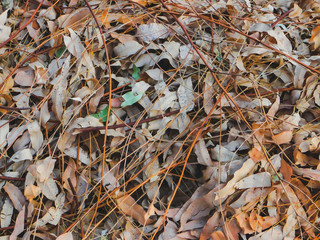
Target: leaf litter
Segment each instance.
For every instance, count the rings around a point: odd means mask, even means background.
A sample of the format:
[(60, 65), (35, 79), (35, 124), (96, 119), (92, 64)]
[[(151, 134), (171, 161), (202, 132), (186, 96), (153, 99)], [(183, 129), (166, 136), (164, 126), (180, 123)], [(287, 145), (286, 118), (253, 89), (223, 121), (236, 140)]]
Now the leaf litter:
[(111, 1), (19, 1), (5, 0), (0, 3), (0, 191), (0, 233), (3, 239), (232, 239), (316, 239), (320, 232), (318, 189), (320, 185), (320, 140), (319, 107), (320, 103), (319, 70), (320, 27), (316, 24), (320, 7), (318, 1), (267, 1), (259, 0), (249, 1), (163, 0)]

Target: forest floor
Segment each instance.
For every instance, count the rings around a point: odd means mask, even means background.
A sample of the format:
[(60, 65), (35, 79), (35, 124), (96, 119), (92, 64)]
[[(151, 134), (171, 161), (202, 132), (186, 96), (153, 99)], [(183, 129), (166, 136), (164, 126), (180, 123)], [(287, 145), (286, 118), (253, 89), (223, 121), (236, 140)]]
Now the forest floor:
[(319, 23), (320, 3), (316, 0), (117, 0), (113, 1), (85, 0), (2, 0), (0, 4), (0, 233), (0, 239), (56, 239), (60, 240), (83, 239), (166, 239), (261, 240), (320, 239), (320, 157), (320, 86), (318, 82), (320, 71), (320, 28)]

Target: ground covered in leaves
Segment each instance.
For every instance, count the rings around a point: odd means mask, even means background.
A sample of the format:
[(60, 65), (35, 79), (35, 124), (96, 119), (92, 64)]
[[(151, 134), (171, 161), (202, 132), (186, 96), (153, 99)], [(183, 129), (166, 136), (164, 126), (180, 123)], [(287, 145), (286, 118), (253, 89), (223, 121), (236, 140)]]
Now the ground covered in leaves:
[(245, 240), (318, 239), (320, 234), (319, 204), (320, 170), (320, 109), (319, 63), (320, 33), (319, 19), (320, 5), (317, 0), (159, 0), (121, 0), (109, 1), (87, 0), (2, 0), (0, 4), (0, 193), (0, 239), (161, 239), (218, 239)]

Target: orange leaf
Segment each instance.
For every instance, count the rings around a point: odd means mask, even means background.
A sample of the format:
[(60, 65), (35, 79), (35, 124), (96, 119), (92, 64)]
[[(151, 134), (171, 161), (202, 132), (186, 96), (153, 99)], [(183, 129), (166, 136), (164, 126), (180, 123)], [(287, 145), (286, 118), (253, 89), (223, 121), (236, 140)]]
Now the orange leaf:
[(311, 38), (309, 39), (309, 43), (313, 45), (313, 50), (317, 50), (315, 49), (319, 48), (320, 44), (320, 26), (318, 26), (314, 28), (311, 33)]
[(216, 240), (227, 240), (227, 238), (223, 232), (221, 231), (216, 231), (211, 234), (211, 239)]
[(293, 134), (291, 130), (287, 130), (289, 131), (284, 131), (276, 135), (275, 135), (272, 137), (276, 144), (280, 145), (281, 144), (286, 144), (290, 143), (291, 139), (292, 141)]
[(263, 155), (261, 154), (261, 150), (260, 152), (255, 146), (250, 152), (249, 150), (249, 155), (252, 160), (256, 162), (258, 162), (262, 160), (263, 159)]

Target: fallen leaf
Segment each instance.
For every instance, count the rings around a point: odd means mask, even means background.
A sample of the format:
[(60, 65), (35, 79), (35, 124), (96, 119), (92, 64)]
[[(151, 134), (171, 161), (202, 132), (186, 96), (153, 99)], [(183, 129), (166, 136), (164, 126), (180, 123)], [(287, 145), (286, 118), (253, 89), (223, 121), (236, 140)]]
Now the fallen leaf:
[(148, 42), (158, 39), (164, 39), (168, 37), (169, 36), (169, 32), (166, 26), (162, 24), (156, 23), (151, 23), (149, 24), (143, 24), (138, 27), (138, 36), (142, 38), (143, 41)]
[(41, 147), (43, 143), (43, 134), (42, 134), (40, 126), (37, 120), (35, 120), (31, 123), (30, 123), (27, 125), (30, 138), (32, 146), (32, 148), (36, 151), (38, 151)]
[(6, 26), (4, 25), (7, 20), (7, 16), (8, 10), (4, 11), (0, 16), (1, 21), (0, 24), (0, 33), (1, 31), (0, 38), (0, 43), (2, 43), (9, 39), (11, 32), (11, 27)]
[(57, 238), (55, 239), (58, 240), (73, 240), (74, 239), (72, 233), (71, 232), (67, 232), (67, 233), (62, 234)]
[(271, 187), (271, 177), (270, 173), (266, 172), (262, 172), (262, 173), (253, 174), (240, 180), (240, 181), (235, 184), (235, 188), (240, 189), (252, 188), (265, 187)]
[(138, 221), (141, 225), (147, 225), (151, 223), (152, 221), (149, 219), (145, 219), (146, 213), (144, 209), (138, 204), (136, 202), (130, 195), (124, 195), (118, 198), (117, 199), (117, 205), (122, 212), (127, 215)]
[(196, 143), (194, 147), (194, 151), (197, 156), (197, 159), (200, 164), (207, 166), (213, 166), (213, 164), (207, 148), (203, 139), (204, 138), (198, 138), (198, 142)]
[(211, 151), (213, 159), (222, 162), (227, 162), (232, 161), (238, 159), (239, 159), (238, 155), (230, 151), (224, 147), (219, 145), (216, 145)]
[(255, 166), (256, 163), (251, 159), (249, 157), (249, 159), (245, 161), (240, 169), (236, 171), (233, 177), (227, 184), (227, 185), (220, 190), (218, 192), (216, 198), (215, 196), (215, 200), (222, 199), (223, 199), (232, 194), (235, 192), (235, 184), (239, 181), (245, 177), (252, 171)]
[(314, 27), (311, 33), (311, 36), (309, 40), (309, 43), (312, 44), (313, 48), (313, 50), (315, 50), (319, 48), (320, 46), (320, 26), (316, 26), (315, 29)]
[(9, 240), (16, 240), (19, 234), (23, 232), (25, 227), (24, 221), (25, 219), (25, 206), (23, 206), (21, 210), (20, 210), (18, 215), (16, 219), (14, 229), (11, 235), (10, 236)]
[(5, 120), (0, 120), (0, 129), (1, 127), (0, 136), (0, 149), (3, 149), (7, 144), (7, 134), (8, 134), (10, 129), (9, 126), (9, 121)]
[(289, 144), (291, 142), (293, 135), (292, 131), (290, 130), (286, 131), (284, 131), (280, 133), (273, 136), (272, 135), (272, 139), (276, 142), (275, 143), (279, 145), (284, 144)]
[(20, 212), (23, 207), (24, 206), (26, 201), (24, 196), (18, 187), (9, 182), (5, 182), (7, 183), (3, 186), (3, 188), (7, 193), (15, 208), (17, 210)]
[(116, 55), (117, 56), (121, 58), (126, 58), (130, 56), (135, 54), (143, 48), (143, 46), (136, 41), (127, 41), (129, 42), (121, 43), (118, 45), (113, 49)]
[(12, 202), (8, 199), (10, 198), (6, 198), (2, 207), (1, 213), (0, 214), (0, 218), (1, 228), (4, 228), (9, 226), (12, 218), (13, 212), (14, 206), (13, 208)]

